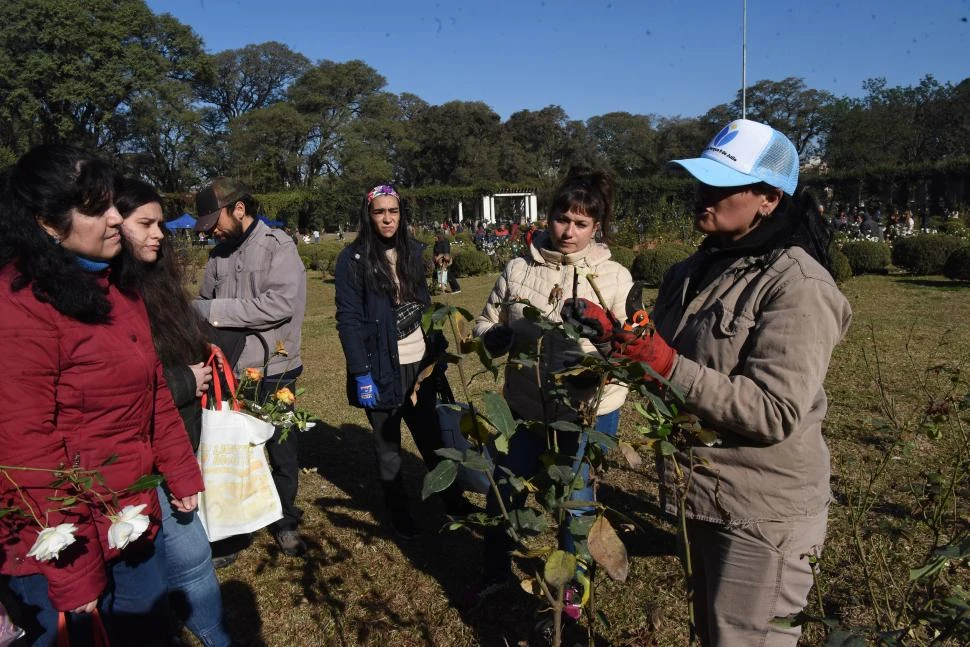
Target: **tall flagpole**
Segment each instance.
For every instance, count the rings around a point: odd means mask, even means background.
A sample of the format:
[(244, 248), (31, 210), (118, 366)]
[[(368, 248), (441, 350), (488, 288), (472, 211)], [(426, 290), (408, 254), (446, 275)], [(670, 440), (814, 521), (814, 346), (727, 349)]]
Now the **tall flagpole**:
[(743, 14), (742, 37), (742, 119), (746, 118), (746, 74), (747, 52), (747, 0), (743, 0)]

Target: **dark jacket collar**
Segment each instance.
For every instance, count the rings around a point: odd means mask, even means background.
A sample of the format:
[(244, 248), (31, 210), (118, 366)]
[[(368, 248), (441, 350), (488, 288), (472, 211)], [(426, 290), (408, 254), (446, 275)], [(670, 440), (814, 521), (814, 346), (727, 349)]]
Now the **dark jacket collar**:
[(744, 236), (736, 240), (725, 240), (710, 234), (702, 243), (693, 267), (690, 272), (688, 292), (686, 296), (688, 301), (713, 282), (739, 258), (763, 256), (774, 250), (788, 247), (797, 226), (790, 211), (785, 211), (765, 219)]

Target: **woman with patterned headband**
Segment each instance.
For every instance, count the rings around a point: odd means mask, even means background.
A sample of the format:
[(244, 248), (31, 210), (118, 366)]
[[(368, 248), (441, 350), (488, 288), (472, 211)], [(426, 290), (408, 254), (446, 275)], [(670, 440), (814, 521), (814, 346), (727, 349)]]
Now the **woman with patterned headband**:
[[(419, 532), (408, 507), (406, 490), (401, 479), (401, 420), (406, 422), (421, 456), (430, 471), (441, 460), (434, 451), (442, 447), (440, 430), (435, 410), (437, 392), (432, 388), (420, 388), (415, 402), (411, 398), (420, 371), (435, 361), (437, 354), (420, 326), (422, 313), (430, 303), (422, 258), (423, 246), (408, 235), (407, 219), (399, 194), (391, 185), (378, 185), (368, 192), (362, 206), (356, 240), (342, 251), (337, 261), (335, 276), (337, 328), (347, 363), (347, 392), (350, 405), (364, 408), (374, 431), (379, 472), (392, 528), (402, 538), (411, 538)], [(464, 513), (469, 505), (455, 486), (443, 493), (448, 513)]]

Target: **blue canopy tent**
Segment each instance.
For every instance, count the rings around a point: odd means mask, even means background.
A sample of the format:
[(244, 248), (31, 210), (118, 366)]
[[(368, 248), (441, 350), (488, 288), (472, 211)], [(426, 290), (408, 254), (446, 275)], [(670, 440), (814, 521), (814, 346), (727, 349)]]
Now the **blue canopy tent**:
[(259, 215), (258, 218), (268, 226), (272, 228), (280, 228), (285, 227), (285, 223), (281, 221), (271, 219), (264, 215)]
[(165, 227), (170, 230), (177, 230), (194, 229), (197, 220), (189, 214), (185, 213), (179, 217), (170, 221), (165, 222)]

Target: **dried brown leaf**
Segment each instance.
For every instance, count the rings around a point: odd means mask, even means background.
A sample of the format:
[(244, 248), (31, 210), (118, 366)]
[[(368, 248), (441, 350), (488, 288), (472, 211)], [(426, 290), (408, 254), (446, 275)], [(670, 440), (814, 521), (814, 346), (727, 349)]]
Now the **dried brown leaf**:
[(624, 442), (619, 442), (619, 448), (627, 462), (632, 468), (639, 468), (642, 464), (642, 458), (636, 450), (628, 443)]
[(592, 524), (588, 537), (588, 551), (597, 563), (604, 567), (611, 578), (618, 581), (625, 582), (629, 572), (629, 562), (627, 552), (625, 547), (612, 526), (606, 517), (601, 516)]

